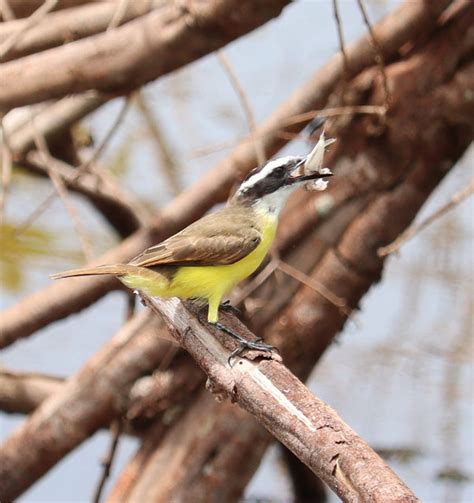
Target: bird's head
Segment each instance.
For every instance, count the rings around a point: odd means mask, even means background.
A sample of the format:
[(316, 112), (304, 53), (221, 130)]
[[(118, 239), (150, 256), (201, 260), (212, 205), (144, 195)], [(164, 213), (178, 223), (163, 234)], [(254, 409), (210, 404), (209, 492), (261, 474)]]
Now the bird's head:
[(269, 211), (278, 213), (289, 195), (297, 188), (301, 186), (306, 182), (323, 178), (331, 175), (328, 169), (321, 172), (318, 170), (305, 174), (303, 167), (310, 156), (286, 156), (268, 162), (261, 167), (252, 171), (241, 184), (231, 201), (249, 206), (264, 206)]

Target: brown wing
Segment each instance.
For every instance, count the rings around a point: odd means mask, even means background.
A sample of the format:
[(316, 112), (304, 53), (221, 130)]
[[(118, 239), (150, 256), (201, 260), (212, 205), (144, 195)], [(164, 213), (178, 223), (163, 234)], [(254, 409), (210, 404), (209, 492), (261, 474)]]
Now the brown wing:
[(149, 248), (129, 262), (134, 265), (151, 267), (162, 265), (226, 265), (234, 263), (245, 257), (258, 246), (261, 240), (261, 233), (256, 224), (256, 220), (251, 209), (243, 209), (230, 207), (206, 216), (159, 244)]

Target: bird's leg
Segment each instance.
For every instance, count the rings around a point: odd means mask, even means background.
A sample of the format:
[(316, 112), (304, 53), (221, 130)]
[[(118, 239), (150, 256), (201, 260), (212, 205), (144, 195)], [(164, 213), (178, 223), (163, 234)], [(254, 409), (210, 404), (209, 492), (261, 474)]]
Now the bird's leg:
[(240, 355), (243, 351), (248, 350), (254, 350), (268, 352), (270, 353), (277, 348), (262, 342), (262, 338), (258, 338), (254, 341), (250, 341), (244, 338), (240, 335), (218, 322), (212, 324), (221, 331), (237, 340), (240, 345), (229, 355), (228, 360), (230, 366), (233, 358)]

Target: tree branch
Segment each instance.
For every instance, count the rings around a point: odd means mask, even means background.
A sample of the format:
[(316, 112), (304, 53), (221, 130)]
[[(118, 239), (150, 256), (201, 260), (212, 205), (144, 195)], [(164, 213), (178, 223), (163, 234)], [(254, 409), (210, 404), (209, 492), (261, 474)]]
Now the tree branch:
[[(104, 32), (111, 21), (117, 8), (116, 2), (95, 2), (88, 5), (82, 5), (56, 12), (50, 14), (28, 30), (23, 35), (10, 50), (4, 61), (15, 59), (39, 52), (99, 33)], [(148, 0), (136, 0), (129, 3), (122, 17), (122, 24), (150, 12), (155, 6)], [(27, 20), (20, 19), (0, 24), (0, 44), (15, 34), (24, 31)]]
[[(107, 219), (122, 237), (126, 237), (149, 222), (151, 218), (149, 213), (138, 200), (133, 197), (130, 193), (125, 191), (109, 177), (99, 177), (94, 173), (84, 172), (78, 176), (78, 169), (58, 159), (50, 158), (49, 165), (63, 181), (66, 187), (70, 190), (84, 195)], [(26, 156), (26, 162), (21, 162), (21, 165), (32, 172), (43, 176), (47, 176), (46, 168), (37, 151), (31, 151)]]
[(252, 30), (279, 14), (289, 0), (254, 1), (224, 0), (210, 3), (194, 0), (185, 4), (166, 2), (161, 8), (106, 33), (96, 35), (37, 54), (4, 64), (0, 69), (0, 110), (7, 110), (17, 106), (35, 103), (93, 89), (108, 93), (119, 94), (126, 93), (205, 55), (219, 48), (234, 39)]
[[(201, 324), (195, 316), (178, 299), (145, 298), (148, 306), (165, 319), (173, 335), (205, 371), (218, 393), (224, 393), (253, 415), (279, 440), (320, 477), (345, 501), (417, 501), (416, 498), (370, 447), (349, 428), (329, 406), (312, 395), (309, 391), (286, 367), (276, 360), (238, 358), (232, 367), (227, 362), (230, 353), (222, 345), (222, 335), (217, 342), (218, 332)], [(221, 315), (223, 324), (249, 339), (249, 334), (244, 326), (229, 316)], [(229, 341), (224, 341), (226, 348)]]
[(16, 498), (58, 461), (79, 444), (95, 432), (98, 428), (108, 424), (113, 418), (125, 410), (127, 391), (136, 379), (156, 367), (168, 345), (157, 337), (159, 326), (158, 320), (147, 312), (143, 312), (125, 325), (89, 362), (56, 393), (44, 401), (41, 405), (0, 447), (0, 492), (2, 500), (6, 502)]

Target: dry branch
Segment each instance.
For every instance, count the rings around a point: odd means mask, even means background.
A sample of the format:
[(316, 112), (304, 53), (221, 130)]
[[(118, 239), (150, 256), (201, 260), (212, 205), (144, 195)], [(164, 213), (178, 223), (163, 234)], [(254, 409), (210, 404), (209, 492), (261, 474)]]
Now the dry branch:
[[(10, 8), (15, 18), (20, 18), (27, 17), (34, 13), (44, 2), (44, 0), (7, 0)], [(79, 6), (88, 3), (99, 3), (108, 0), (59, 0), (54, 10), (59, 10), (66, 9)]]
[[(70, 9), (54, 12), (49, 15), (27, 31), (23, 35), (10, 50), (4, 61), (15, 59), (93, 35), (105, 31), (113, 18), (117, 6), (115, 2), (103, 2), (83, 5)], [(130, 2), (122, 17), (122, 24), (149, 12), (155, 6), (150, 0), (135, 0)], [(20, 19), (12, 22), (0, 24), (0, 44), (15, 34), (24, 31), (27, 20)]]
[[(84, 195), (107, 219), (112, 225), (124, 238), (146, 224), (150, 219), (150, 214), (143, 206), (140, 201), (136, 200), (131, 193), (125, 191), (110, 177), (98, 176), (94, 173), (84, 172), (79, 178), (76, 168), (58, 159), (50, 158), (49, 165), (61, 178), (69, 190)], [(39, 175), (46, 176), (46, 168), (37, 151), (31, 151), (26, 156), (26, 162), (20, 162), (22, 166)]]
[[(244, 141), (235, 148), (231, 154), (189, 189), (185, 191), (157, 216), (153, 228), (137, 232), (118, 247), (101, 257), (96, 263), (110, 263), (127, 261), (147, 247), (166, 238), (200, 216), (216, 203), (224, 200), (233, 184), (241, 178), (256, 165), (255, 150), (251, 142)], [(0, 347), (5, 347), (19, 338), (28, 336), (40, 328), (86, 307), (116, 287), (117, 283), (112, 279), (76, 279), (74, 290), (70, 288), (67, 281), (52, 285), (43, 290), (28, 297), (3, 313), (0, 323)], [(343, 69), (340, 57), (336, 55), (309, 81), (274, 112), (258, 129), (257, 136), (263, 132), (268, 132), (263, 137), (264, 150), (270, 157), (287, 142), (277, 134), (282, 126), (289, 118), (316, 108), (321, 109), (342, 75)], [(409, 1), (374, 27), (374, 31), (387, 59), (393, 57), (401, 45), (411, 38), (431, 31), (448, 0), (439, 0), (435, 2), (413, 2)], [(371, 64), (373, 53), (369, 42), (364, 38), (346, 48), (354, 74)], [(301, 122), (291, 128), (296, 131), (303, 126)], [(37, 123), (41, 130), (39, 119)]]
[(421, 222), (410, 226), (391, 243), (389, 245), (379, 248), (378, 253), (381, 256), (385, 256), (396, 251), (407, 241), (411, 239), (421, 232), (425, 228), (454, 208), (458, 206), (461, 202), (473, 194), (474, 190), (474, 179), (469, 184), (459, 191), (454, 194), (447, 203), (438, 209), (428, 217)]
[(0, 447), (0, 492), (3, 502), (10, 501), (18, 496), (70, 451), (125, 410), (128, 390), (136, 379), (155, 368), (169, 344), (157, 338), (159, 327), (158, 319), (150, 319), (149, 313), (143, 312), (125, 325), (91, 360), (56, 393), (42, 403), (40, 407)]
[(81, 95), (68, 97), (37, 110), (22, 109), (13, 111), (6, 116), (4, 120), (6, 130), (10, 139), (11, 149), (16, 156), (21, 157), (29, 150), (34, 147), (34, 130), (31, 123), (31, 117), (33, 114), (36, 127), (49, 143), (54, 140), (76, 122), (105, 103), (107, 99), (92, 92)]
[(15, 45), (29, 29), (41, 22), (41, 20), (45, 18), (48, 13), (56, 7), (58, 0), (45, 0), (43, 4), (34, 12), (28, 18), (24, 23), (21, 29), (10, 35), (7, 39), (0, 43), (0, 61), (4, 61)]
[(210, 3), (194, 0), (185, 4), (172, 2), (166, 3), (159, 9), (108, 32), (96, 35), (4, 64), (0, 69), (0, 110), (7, 110), (17, 106), (26, 105), (93, 89), (112, 94), (126, 93), (203, 56), (219, 48), (234, 39), (252, 30), (279, 14), (289, 0), (254, 1), (224, 0)]
[(31, 373), (10, 372), (0, 368), (0, 410), (9, 413), (19, 413), (28, 414), (38, 407), (43, 401), (61, 388), (64, 379), (46, 375)]
[[(238, 358), (232, 367), (227, 362), (230, 353), (216, 339), (217, 333), (201, 324), (195, 315), (176, 299), (167, 300), (146, 298), (147, 305), (165, 319), (173, 335), (200, 365), (206, 373), (219, 394), (225, 394), (254, 416), (279, 440), (320, 477), (345, 501), (417, 501), (416, 498), (370, 447), (351, 430), (328, 405), (318, 399), (282, 364), (275, 360)], [(224, 325), (248, 338), (245, 327), (229, 316), (222, 316)]]

